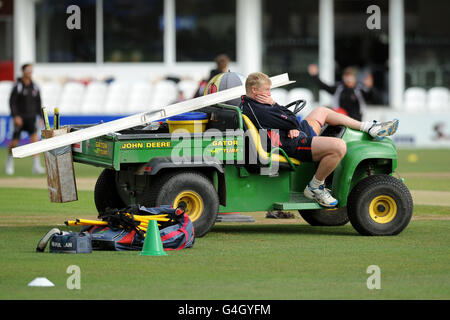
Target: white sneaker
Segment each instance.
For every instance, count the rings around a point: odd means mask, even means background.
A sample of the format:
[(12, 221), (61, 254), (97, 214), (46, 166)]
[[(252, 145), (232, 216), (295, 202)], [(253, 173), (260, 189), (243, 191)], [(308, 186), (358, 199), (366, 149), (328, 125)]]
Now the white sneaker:
[(385, 136), (389, 136), (394, 134), (396, 131), (398, 127), (399, 121), (398, 119), (393, 119), (395, 120), (384, 122), (377, 123), (379, 122), (374, 121), (374, 123), (368, 131), (368, 133), (379, 141), (383, 140)]
[(35, 157), (33, 160), (32, 173), (35, 174), (44, 174), (46, 173), (46, 169), (45, 168), (41, 166), (40, 159), (41, 158)]
[(36, 252), (44, 252), (48, 242), (53, 235), (56, 234), (62, 234), (60, 230), (57, 228), (53, 228), (43, 236), (43, 237), (38, 243), (36, 250)]
[(314, 200), (315, 200), (321, 205), (327, 207), (334, 207), (339, 203), (336, 199), (331, 196), (329, 188), (328, 190), (324, 185), (319, 186), (319, 188), (312, 188), (308, 182), (308, 184), (304, 191), (304, 195), (308, 198)]
[(40, 166), (36, 166), (36, 165), (32, 167), (32, 173), (35, 174), (44, 174), (46, 173), (46, 169), (39, 165)]
[(12, 156), (8, 156), (6, 163), (6, 166), (5, 171), (7, 175), (13, 175), (14, 173), (14, 160)]

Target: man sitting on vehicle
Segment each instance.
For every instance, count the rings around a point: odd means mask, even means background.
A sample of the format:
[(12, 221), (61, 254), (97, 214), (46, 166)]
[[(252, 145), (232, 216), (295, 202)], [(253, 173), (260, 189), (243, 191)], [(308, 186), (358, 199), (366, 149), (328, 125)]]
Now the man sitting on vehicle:
[[(333, 172), (346, 152), (346, 142), (340, 138), (319, 136), (322, 128), (326, 123), (330, 125), (343, 125), (352, 129), (363, 131), (380, 141), (386, 136), (394, 134), (398, 126), (398, 119), (386, 122), (369, 121), (361, 122), (325, 107), (317, 107), (303, 120), (299, 122), (295, 114), (285, 107), (277, 104), (271, 97), (271, 80), (265, 73), (255, 72), (248, 76), (245, 84), (246, 90), (246, 95), (242, 97), (241, 107), (244, 114), (260, 129), (277, 129), (279, 136), (279, 146), (290, 156), (305, 162), (320, 162), (315, 174), (304, 190), (305, 197), (316, 200), (320, 205), (327, 207), (335, 207), (338, 202), (325, 187), (325, 178)], [(269, 131), (273, 144), (275, 131)]]

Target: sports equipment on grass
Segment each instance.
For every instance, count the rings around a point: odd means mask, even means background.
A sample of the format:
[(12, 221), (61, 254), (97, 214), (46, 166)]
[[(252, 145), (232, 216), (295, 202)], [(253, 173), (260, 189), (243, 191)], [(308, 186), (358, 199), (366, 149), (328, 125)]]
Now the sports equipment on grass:
[(147, 231), (144, 243), (142, 250), (140, 254), (142, 256), (164, 256), (168, 255), (164, 251), (160, 235), (159, 229), (155, 220), (151, 220), (150, 223), (149, 228)]

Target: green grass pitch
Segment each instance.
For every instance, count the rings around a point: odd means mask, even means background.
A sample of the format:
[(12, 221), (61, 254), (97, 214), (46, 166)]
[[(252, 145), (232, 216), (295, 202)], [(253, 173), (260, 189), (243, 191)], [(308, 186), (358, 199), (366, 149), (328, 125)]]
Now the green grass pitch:
[[(348, 224), (342, 227), (311, 227), (300, 218), (281, 220), (264, 219), (265, 213), (253, 213), (257, 223), (217, 223), (212, 232), (202, 238), (197, 238), (193, 248), (170, 253), (165, 257), (139, 256), (139, 252), (98, 252), (76, 255), (64, 254), (36, 253), (35, 248), (38, 241), (49, 229), (56, 226), (65, 230), (77, 230), (63, 225), (64, 220), (75, 218), (96, 218), (92, 191), (79, 191), (79, 201), (63, 204), (50, 203), (46, 189), (29, 188), (25, 185), (17, 187), (0, 187), (0, 299), (256, 299), (450, 299), (450, 293), (450, 206), (439, 204), (433, 205), (415, 204), (413, 219), (410, 224), (400, 235), (392, 237), (362, 237)], [(399, 150), (398, 175), (403, 178), (410, 189), (450, 193), (450, 150)], [(79, 265), (81, 273), (81, 289), (68, 290), (66, 283), (70, 275), (66, 269), (71, 265)], [(373, 264), (380, 268), (381, 289), (369, 290), (366, 284), (370, 275), (366, 269)], [(31, 159), (16, 161), (16, 176), (31, 177)], [(76, 177), (96, 177), (101, 169), (76, 164)], [(50, 288), (33, 288), (26, 285), (36, 277), (46, 277), (56, 285)], [(0, 180), (5, 179), (4, 164), (6, 153), (4, 149), (0, 151)]]

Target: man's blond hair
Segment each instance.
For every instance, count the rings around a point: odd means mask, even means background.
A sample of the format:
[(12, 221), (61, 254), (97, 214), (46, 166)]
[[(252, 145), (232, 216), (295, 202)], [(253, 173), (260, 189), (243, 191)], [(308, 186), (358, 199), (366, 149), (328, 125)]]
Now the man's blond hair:
[(249, 74), (247, 78), (245, 83), (246, 93), (249, 94), (251, 93), (251, 87), (256, 87), (258, 88), (265, 84), (271, 84), (271, 81), (269, 77), (265, 74), (261, 72), (256, 72)]

